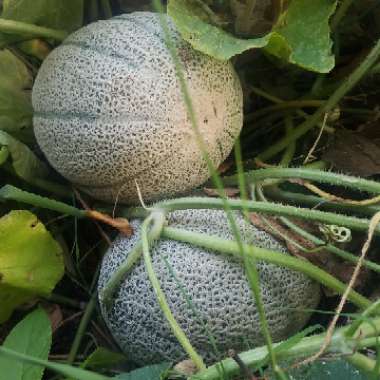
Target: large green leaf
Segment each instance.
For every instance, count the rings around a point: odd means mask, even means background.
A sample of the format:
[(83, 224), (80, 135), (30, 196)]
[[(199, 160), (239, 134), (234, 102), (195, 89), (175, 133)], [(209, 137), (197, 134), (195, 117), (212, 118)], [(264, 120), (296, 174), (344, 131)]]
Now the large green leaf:
[(25, 22), (55, 29), (62, 29), (68, 31), (72, 31), (77, 29), (82, 26), (83, 18), (83, 0), (8, 0), (4, 0), (3, 5), (3, 11), (1, 17), (8, 19)]
[[(47, 360), (50, 349), (52, 338), (51, 324), (47, 315), (42, 309), (37, 309), (28, 315), (20, 322), (15, 326), (5, 340), (3, 346), (23, 354), (32, 355), (37, 358)], [(21, 380), (40, 380), (43, 374), (44, 368), (40, 366), (32, 365), (32, 364), (14, 360), (10, 360), (4, 356), (0, 356), (0, 372), (4, 379)]]
[(147, 366), (127, 373), (121, 374), (115, 377), (116, 380), (160, 380), (162, 374), (166, 372), (170, 367), (169, 363), (164, 362), (159, 364)]
[(175, 23), (183, 38), (191, 44), (197, 50), (221, 60), (227, 60), (233, 56), (253, 48), (260, 48), (266, 46), (270, 40), (270, 35), (261, 38), (249, 39), (242, 39), (238, 38), (218, 27), (213, 25), (208, 22), (208, 16), (203, 8), (197, 0), (169, 0), (168, 5), (168, 13)]
[(48, 295), (63, 275), (64, 268), (61, 248), (37, 217), (28, 211), (12, 211), (0, 219), (0, 298), (1, 302), (0, 315), (0, 322), (5, 321), (10, 315), (15, 307), (39, 295)]
[(329, 72), (334, 66), (334, 58), (331, 52), (331, 45), (329, 25), (329, 18), (336, 8), (336, 0), (292, 0), (287, 10), (280, 18), (278, 22), (271, 32), (261, 38), (241, 39), (210, 23), (208, 14), (197, 0), (169, 0), (168, 7), (168, 13), (175, 23), (182, 36), (196, 49), (221, 60), (228, 60), (233, 56), (253, 48), (266, 48), (266, 51), (280, 58), (309, 70), (319, 72)]
[(33, 112), (30, 97), (30, 91), (32, 87), (32, 78), (27, 68), (23, 62), (8, 50), (5, 49), (0, 51), (0, 130), (6, 131), (25, 141), (32, 141), (33, 137), (32, 126), (32, 116)]

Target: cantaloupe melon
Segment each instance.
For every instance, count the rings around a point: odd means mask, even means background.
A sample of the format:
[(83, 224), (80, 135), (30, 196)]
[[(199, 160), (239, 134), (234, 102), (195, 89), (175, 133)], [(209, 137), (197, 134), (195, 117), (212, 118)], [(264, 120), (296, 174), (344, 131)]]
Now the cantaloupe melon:
[[(209, 177), (209, 172), (200, 152), (183, 98), (173, 62), (165, 41), (158, 14), (148, 12), (135, 12), (96, 22), (81, 29), (70, 36), (48, 56), (40, 68), (33, 89), (32, 99), (34, 110), (34, 131), (40, 147), (53, 167), (75, 185), (96, 198), (107, 201), (138, 202), (135, 180), (139, 185), (144, 200), (160, 199), (167, 196), (185, 192), (205, 182)], [(187, 84), (196, 113), (198, 125), (208, 148), (208, 153), (215, 166), (219, 165), (229, 153), (242, 126), (242, 91), (239, 80), (230, 62), (222, 62), (196, 51), (180, 37), (173, 24), (167, 16), (171, 35), (182, 63)]]
[[(151, 251), (154, 269), (174, 316), (196, 349), (203, 357), (208, 364), (220, 358), (210, 342), (209, 333), (214, 338), (220, 355), (224, 357), (229, 349), (234, 349), (238, 352), (265, 343), (260, 328), (258, 312), (242, 264), (229, 257), (185, 243), (168, 240), (159, 240)], [(186, 358), (186, 354), (172, 333), (156, 299), (155, 294), (147, 275), (142, 259), (127, 276), (116, 293), (111, 306), (107, 307), (101, 303), (102, 314), (111, 332), (128, 357), (141, 364), (153, 363), (165, 360), (177, 362)], [(277, 341), (288, 337), (303, 327), (310, 317), (310, 313), (304, 310), (316, 308), (320, 297), (320, 286), (302, 273), (259, 261), (258, 266), (263, 303), (273, 339)], [(227, 239), (234, 240), (223, 210), (177, 210), (168, 215), (168, 226), (217, 236)], [(99, 294), (113, 273), (126, 258), (140, 237), (139, 229), (141, 222), (136, 220), (132, 222), (136, 232), (132, 238), (118, 237), (111, 246), (104, 258), (101, 269), (99, 284)], [(245, 242), (260, 247), (287, 253), (285, 248), (267, 233), (245, 222), (239, 213), (235, 213), (237, 224)], [(192, 308), (188, 303), (186, 297), (191, 300)]]

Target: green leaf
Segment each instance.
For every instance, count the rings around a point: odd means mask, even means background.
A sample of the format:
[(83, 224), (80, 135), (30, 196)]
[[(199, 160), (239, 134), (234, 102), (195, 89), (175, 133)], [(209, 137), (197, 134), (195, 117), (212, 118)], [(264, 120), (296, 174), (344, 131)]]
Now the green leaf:
[(119, 365), (125, 362), (127, 358), (123, 354), (114, 352), (102, 347), (97, 347), (95, 351), (90, 354), (86, 359), (81, 366), (82, 368), (101, 369), (111, 368), (115, 366)]
[(329, 72), (334, 66), (334, 58), (331, 52), (331, 45), (329, 25), (329, 18), (336, 8), (336, 1), (330, 0), (292, 0), (287, 10), (280, 18), (273, 31), (264, 36), (259, 38), (241, 39), (210, 23), (206, 12), (197, 0), (169, 0), (168, 7), (168, 12), (183, 37), (187, 41), (196, 49), (221, 60), (227, 60), (236, 55), (253, 48), (264, 48), (269, 53), (305, 69), (318, 72)]
[[(330, 380), (367, 380), (370, 378), (365, 374), (358, 370), (352, 365), (346, 361), (342, 359), (331, 361), (319, 361), (305, 367), (301, 367), (298, 369), (293, 369), (288, 372), (292, 380), (313, 380), (317, 379)], [(269, 379), (274, 379), (273, 374)]]
[(83, 0), (8, 0), (4, 0), (3, 5), (3, 11), (1, 17), (7, 19), (25, 22), (54, 29), (62, 29), (70, 32), (81, 27), (83, 22)]
[(0, 147), (5, 146), (8, 150), (9, 154), (12, 160), (12, 166), (16, 175), (27, 182), (32, 184), (36, 183), (37, 179), (46, 177), (48, 174), (48, 169), (46, 165), (36, 157), (34, 153), (30, 150), (28, 146), (24, 144), (17, 140), (7, 133), (0, 130)]
[(308, 70), (324, 73), (331, 71), (334, 67), (335, 61), (334, 57), (331, 53), (332, 42), (330, 38), (329, 19), (335, 10), (337, 2), (330, 0), (292, 0), (288, 9), (273, 30), (273, 36), (265, 50), (270, 53)]
[(114, 379), (121, 380), (160, 380), (163, 373), (164, 373), (171, 367), (170, 363), (165, 362), (159, 364), (147, 366), (130, 372), (121, 374), (115, 377)]
[(64, 267), (61, 247), (53, 238), (36, 216), (28, 211), (12, 211), (0, 219), (0, 297), (1, 301), (0, 316), (0, 323), (9, 318), (14, 308), (38, 295), (49, 295), (63, 275)]
[(33, 112), (30, 97), (30, 91), (32, 87), (32, 78), (27, 68), (23, 62), (8, 50), (5, 49), (0, 51), (0, 129), (13, 134), (24, 141), (33, 141), (32, 120)]
[[(47, 359), (50, 349), (52, 338), (51, 324), (45, 312), (41, 309), (37, 309), (28, 315), (20, 322), (15, 326), (5, 340), (2, 346), (24, 354), (31, 355), (40, 359)], [(31, 365), (31, 364), (13, 360), (0, 356), (0, 373), (8, 379), (17, 380), (40, 380), (43, 374), (44, 368), (40, 366)]]
[(221, 60), (228, 60), (233, 56), (253, 48), (260, 48), (266, 46), (270, 40), (270, 35), (261, 38), (249, 39), (241, 39), (236, 37), (220, 28), (210, 24), (208, 21), (208, 16), (202, 6), (195, 0), (169, 0), (168, 5), (168, 13), (173, 20), (182, 37), (192, 45), (197, 50)]
[(111, 380), (110, 377), (105, 376), (89, 371), (79, 368), (74, 367), (69, 365), (52, 362), (34, 357), (30, 355), (26, 355), (10, 349), (0, 346), (0, 355), (5, 357), (18, 360), (24, 363), (27, 363), (39, 366), (43, 366), (51, 370), (64, 376), (73, 378), (76, 380)]

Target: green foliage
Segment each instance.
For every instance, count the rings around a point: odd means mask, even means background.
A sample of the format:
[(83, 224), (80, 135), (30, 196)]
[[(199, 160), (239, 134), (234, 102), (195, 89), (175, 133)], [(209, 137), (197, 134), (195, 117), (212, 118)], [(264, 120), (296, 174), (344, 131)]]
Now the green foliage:
[[(45, 312), (41, 309), (37, 309), (28, 315), (20, 322), (15, 326), (5, 340), (3, 346), (9, 349), (41, 359), (47, 359), (50, 349), (52, 338), (51, 324)], [(3, 379), (22, 380), (41, 380), (45, 368), (14, 360), (10, 360), (4, 356), (0, 356), (0, 372)]]
[(82, 368), (101, 369), (111, 368), (117, 365), (121, 364), (127, 360), (127, 359), (123, 354), (114, 352), (107, 349), (103, 347), (97, 347), (94, 352), (91, 353), (86, 359), (81, 366)]
[(19, 21), (46, 27), (65, 30), (70, 32), (77, 29), (82, 26), (83, 18), (83, 0), (7, 0), (3, 0), (3, 11), (1, 15), (2, 18)]
[(0, 51), (0, 130), (8, 132), (27, 141), (31, 141), (33, 134), (31, 129), (32, 125), (32, 108), (30, 98), (30, 90), (32, 86), (32, 77), (25, 64), (21, 60), (8, 50), (5, 49)]
[(1, 301), (0, 316), (0, 322), (5, 321), (11, 314), (14, 308), (38, 295), (49, 295), (56, 284), (62, 277), (64, 270), (61, 248), (46, 229), (42, 223), (31, 213), (27, 211), (12, 211), (0, 219), (0, 297)]
[(9, 134), (5, 132), (0, 130), (0, 146), (6, 147), (9, 152), (10, 156), (12, 160), (12, 167), (16, 175), (20, 178), (29, 183), (34, 184), (38, 178), (42, 178), (46, 177), (48, 173), (48, 169), (46, 165), (41, 161), (37, 157), (28, 146), (22, 143), (13, 137)]
[(263, 47), (267, 45), (270, 39), (270, 35), (261, 38), (245, 39), (238, 38), (220, 28), (209, 23), (208, 15), (198, 1), (194, 0), (169, 0), (168, 5), (168, 13), (175, 23), (183, 38), (191, 44), (194, 48), (214, 57), (221, 60), (226, 60), (249, 49)]
[[(346, 361), (342, 359), (327, 361), (319, 361), (307, 366), (308, 367), (303, 367), (289, 371), (290, 378), (293, 380), (314, 380), (318, 379), (329, 380), (369, 380), (369, 377), (362, 372), (359, 372), (356, 368)], [(274, 379), (274, 377), (270, 377), (270, 379)]]
[(331, 53), (331, 42), (328, 21), (336, 6), (336, 2), (329, 0), (316, 0), (311, 2), (307, 0), (291, 0), (288, 10), (284, 12), (271, 32), (262, 37), (245, 39), (239, 38), (212, 24), (209, 19), (209, 15), (197, 0), (169, 0), (168, 11), (182, 35), (194, 48), (221, 60), (226, 60), (249, 49), (265, 47), (266, 51), (284, 60), (297, 65), (308, 70), (325, 73), (330, 71), (334, 66), (334, 58)]
[(133, 371), (128, 373), (121, 374), (115, 377), (116, 380), (159, 380), (163, 377), (161, 376), (168, 371), (170, 367), (169, 363), (164, 362), (159, 364), (147, 366)]
[(8, 359), (6, 360), (12, 359), (12, 361), (17, 360), (23, 363), (30, 364), (41, 367), (44, 366), (49, 369), (64, 376), (78, 380), (111, 380), (111, 378), (106, 376), (101, 375), (96, 373), (72, 366), (66, 364), (62, 364), (40, 359), (30, 355), (25, 354), (0, 346), (0, 355)]
[(334, 57), (331, 53), (332, 42), (329, 35), (330, 33), (328, 22), (336, 7), (336, 1), (328, 0), (292, 0), (288, 10), (279, 21), (273, 31), (272, 36), (265, 50), (270, 53), (299, 66), (307, 70), (315, 71), (323, 73), (327, 73), (333, 69), (335, 62)]

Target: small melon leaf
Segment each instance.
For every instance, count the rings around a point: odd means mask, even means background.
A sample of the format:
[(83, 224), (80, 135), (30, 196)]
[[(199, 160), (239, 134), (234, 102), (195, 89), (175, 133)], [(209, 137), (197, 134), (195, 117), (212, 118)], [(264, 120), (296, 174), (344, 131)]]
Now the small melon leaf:
[[(3, 347), (5, 347), (24, 354), (31, 355), (40, 359), (47, 359), (50, 349), (52, 338), (51, 324), (47, 315), (42, 309), (36, 309), (15, 326), (4, 341)], [(8, 379), (17, 380), (39, 380), (42, 378), (44, 367), (33, 365), (19, 361), (12, 360), (0, 355), (0, 373)]]
[(162, 378), (162, 374), (166, 372), (171, 366), (171, 364), (167, 362), (162, 363), (148, 366), (126, 373), (120, 374), (113, 379), (120, 380), (159, 380)]
[(336, 7), (336, 1), (330, 0), (292, 0), (272, 31), (263, 37), (246, 39), (239, 38), (210, 23), (206, 13), (197, 0), (168, 0), (168, 12), (182, 36), (186, 40), (196, 49), (221, 60), (227, 60), (236, 55), (253, 48), (265, 48), (267, 52), (296, 65), (308, 70), (325, 73), (330, 71), (334, 66), (334, 58), (331, 52), (332, 43), (330, 39), (329, 19)]
[(331, 53), (332, 42), (330, 38), (329, 18), (334, 13), (337, 2), (332, 0), (292, 0), (287, 11), (282, 16), (273, 31), (273, 36), (268, 44), (265, 48), (266, 51), (303, 68), (307, 70), (326, 73), (332, 70), (335, 64), (334, 56)]
[(27, 182), (32, 184), (36, 182), (36, 179), (46, 177), (48, 174), (48, 169), (46, 165), (36, 157), (29, 147), (16, 139), (9, 134), (5, 132), (0, 130), (0, 147), (6, 147), (12, 160), (12, 165), (16, 175)]
[(0, 129), (13, 134), (24, 141), (33, 141), (32, 120), (33, 111), (30, 99), (30, 90), (32, 86), (32, 78), (28, 70), (23, 62), (8, 50), (5, 49), (0, 51)]
[(111, 368), (120, 364), (127, 360), (124, 354), (111, 351), (105, 348), (101, 347), (97, 347), (86, 359), (81, 366), (83, 368), (100, 369)]
[(0, 323), (9, 318), (14, 308), (38, 295), (48, 295), (63, 275), (64, 268), (61, 248), (37, 217), (28, 211), (23, 210), (19, 211), (12, 211), (0, 219), (0, 297), (1, 301), (0, 316)]
[(68, 31), (72, 31), (81, 27), (83, 22), (83, 0), (33, 0), (32, 2), (29, 0), (3, 0), (3, 11), (0, 17), (7, 19), (15, 20), (55, 29), (62, 29)]

